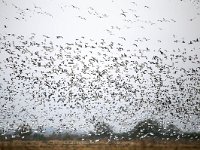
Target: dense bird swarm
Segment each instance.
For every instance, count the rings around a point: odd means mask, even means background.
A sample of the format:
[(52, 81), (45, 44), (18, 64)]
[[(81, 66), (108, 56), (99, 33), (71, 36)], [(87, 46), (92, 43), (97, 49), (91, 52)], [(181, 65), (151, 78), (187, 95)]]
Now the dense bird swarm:
[[(35, 131), (46, 132), (38, 128), (43, 126), (46, 128), (53, 127), (59, 129), (59, 131), (81, 132), (88, 133), (95, 130), (95, 126), (100, 122), (105, 122), (110, 125), (113, 130), (117, 132), (130, 131), (140, 120), (151, 118), (158, 120), (166, 128), (168, 124), (174, 124), (184, 131), (200, 131), (200, 39), (200, 35), (193, 38), (182, 37), (171, 33), (169, 40), (161, 39), (157, 39), (152, 36), (142, 36), (138, 37), (134, 35), (130, 37), (119, 33), (126, 33), (133, 30), (138, 30), (143, 32), (148, 29), (151, 29), (157, 33), (167, 29), (166, 25), (171, 26), (176, 25), (179, 20), (165, 17), (149, 20), (144, 20), (143, 14), (137, 12), (139, 6), (143, 11), (148, 13), (151, 9), (151, 5), (137, 1), (132, 1), (128, 3), (132, 9), (125, 8), (121, 8), (117, 11), (119, 22), (124, 22), (118, 26), (114, 24), (103, 31), (104, 35), (111, 38), (92, 38), (87, 35), (78, 36), (72, 40), (67, 40), (64, 35), (53, 35), (32, 33), (27, 35), (11, 33), (9, 31), (9, 25), (2, 23), (0, 24), (4, 29), (0, 37), (0, 127), (7, 132), (19, 128), (21, 124), (28, 123)], [(8, 5), (16, 10), (15, 18), (9, 18), (21, 21), (26, 21), (35, 15), (42, 15), (48, 18), (53, 18), (55, 14), (52, 14), (35, 5), (34, 8), (21, 8), (13, 3), (12, 4), (2, 0), (0, 4), (5, 7)], [(87, 7), (85, 16), (76, 13), (75, 19), (84, 22), (92, 18), (101, 19), (109, 19), (109, 13), (100, 12), (92, 7)], [(72, 2), (65, 5), (60, 6), (60, 10), (64, 12), (69, 10), (78, 12), (84, 10), (78, 5), (76, 5)], [(199, 21), (200, 11), (192, 18), (188, 18), (187, 22)], [(198, 12), (198, 1), (191, 1)], [(186, 0), (177, 2), (178, 4), (186, 3)], [(112, 1), (113, 5), (118, 2)], [(134, 24), (138, 25), (133, 29)]]

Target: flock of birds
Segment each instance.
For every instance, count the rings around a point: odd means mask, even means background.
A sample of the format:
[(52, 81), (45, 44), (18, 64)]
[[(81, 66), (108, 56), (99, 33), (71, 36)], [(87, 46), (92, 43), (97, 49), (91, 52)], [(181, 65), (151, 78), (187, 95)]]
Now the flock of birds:
[[(107, 40), (103, 38), (98, 40), (82, 36), (71, 42), (66, 41), (64, 37), (59, 35), (54, 37), (47, 35), (38, 35), (33, 33), (29, 36), (8, 33), (0, 35), (0, 56), (0, 76), (0, 126), (8, 128), (7, 130), (14, 129), (22, 123), (27, 122), (32, 126), (56, 126), (61, 129), (77, 131), (81, 130), (86, 132), (94, 128), (95, 122), (104, 121), (119, 127), (119, 131), (123, 131), (133, 127), (134, 124), (145, 117), (151, 117), (159, 119), (162, 121), (169, 120), (177, 124), (184, 129), (193, 127), (197, 130), (200, 125), (200, 55), (200, 36), (194, 39), (186, 40), (173, 35), (171, 43), (174, 47), (173, 49), (166, 49), (162, 47), (157, 47), (153, 48), (147, 46), (154, 40), (148, 37), (141, 37), (133, 41), (131, 45), (126, 43), (126, 37), (120, 36), (118, 41)], [(94, 8), (89, 7), (87, 12), (100, 18), (107, 17), (109, 15), (98, 13)], [(121, 9), (120, 15), (124, 18), (124, 21), (134, 23), (134, 21), (128, 19), (129, 11), (135, 10), (125, 10)], [(105, 31), (112, 35), (115, 30), (122, 30), (119, 26), (114, 25)], [(175, 23), (177, 20), (163, 18), (157, 21)], [(163, 40), (157, 40), (155, 44), (162, 45)], [(72, 4), (71, 8), (79, 10), (80, 8)], [(43, 15), (54, 16), (46, 12), (43, 12)], [(63, 11), (69, 5), (61, 7)], [(78, 18), (86, 20), (87, 18), (80, 16)], [(139, 20), (140, 16), (135, 15), (135, 18)], [(147, 22), (151, 25), (156, 24), (153, 22)], [(146, 10), (151, 8), (145, 5)], [(141, 48), (141, 45), (147, 45), (146, 47)], [(131, 3), (137, 6), (136, 2)]]
[[(28, 39), (22, 36), (12, 35), (10, 34), (5, 36), (1, 36), (1, 55), (7, 57), (1, 58), (1, 83), (0, 87), (1, 91), (1, 119), (5, 120), (9, 123), (12, 119), (14, 125), (15, 118), (22, 121), (28, 120), (32, 121), (43, 120), (44, 118), (38, 118), (41, 114), (46, 117), (46, 121), (51, 123), (56, 120), (66, 126), (70, 124), (65, 124), (66, 118), (71, 124), (74, 117), (81, 120), (85, 118), (87, 124), (95, 121), (94, 116), (97, 122), (99, 117), (108, 121), (114, 119), (114, 122), (122, 123), (129, 118), (140, 117), (142, 112), (149, 111), (155, 115), (161, 113), (163, 114), (168, 113), (174, 118), (185, 119), (184, 116), (189, 122), (191, 116), (199, 116), (199, 102), (200, 89), (199, 66), (200, 62), (197, 53), (199, 51), (194, 49), (194, 55), (188, 55), (186, 49), (178, 49), (169, 54), (166, 50), (158, 49), (153, 56), (149, 57), (151, 51), (147, 48), (143, 50), (131, 49), (124, 49), (122, 44), (113, 42), (107, 43), (102, 39), (99, 41), (88, 40), (82, 37), (73, 43), (64, 43), (61, 45), (54, 45), (52, 41), (44, 36), (44, 41), (39, 43), (34, 40), (34, 35)], [(189, 64), (194, 64), (187, 69), (178, 65), (180, 64)], [(199, 38), (192, 41), (193, 42), (199, 42)], [(188, 46), (191, 43), (187, 42)]]

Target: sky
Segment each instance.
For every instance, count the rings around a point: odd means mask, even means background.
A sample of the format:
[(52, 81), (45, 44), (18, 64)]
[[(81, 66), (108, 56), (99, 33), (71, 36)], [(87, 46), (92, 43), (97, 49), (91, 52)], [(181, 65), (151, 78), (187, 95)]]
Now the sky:
[(17, 128), (21, 123), (28, 123), (34, 128), (40, 126), (57, 128), (77, 132), (87, 132), (94, 129), (95, 122), (105, 122), (111, 125), (116, 132), (128, 131), (134, 127), (139, 121), (150, 118), (155, 119), (166, 125), (172, 123), (184, 131), (200, 131), (200, 52), (200, 29), (200, 10), (198, 1), (192, 0), (110, 0), (45, 0), (41, 1), (37, 0), (0, 0), (0, 7), (0, 80), (0, 127), (8, 130)]

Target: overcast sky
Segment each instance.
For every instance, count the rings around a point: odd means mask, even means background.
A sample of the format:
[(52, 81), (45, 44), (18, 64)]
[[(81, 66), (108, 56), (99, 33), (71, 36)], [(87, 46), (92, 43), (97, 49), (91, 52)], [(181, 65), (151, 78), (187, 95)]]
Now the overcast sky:
[[(10, 129), (15, 128), (23, 122), (29, 123), (35, 128), (39, 125), (50, 126), (78, 131), (92, 131), (94, 122), (103, 121), (109, 123), (117, 132), (126, 131), (134, 127), (138, 121), (148, 118), (156, 119), (164, 123), (173, 123), (183, 130), (188, 131), (200, 131), (200, 84), (200, 42), (200, 11), (198, 1), (182, 0), (102, 0), (6, 0), (0, 0), (0, 7), (0, 97), (0, 127)], [(30, 42), (40, 43), (35, 46)], [(22, 46), (19, 51), (15, 46)], [(158, 64), (152, 64), (158, 59)], [(60, 71), (66, 68), (66, 72)], [(45, 49), (46, 45), (50, 50)]]

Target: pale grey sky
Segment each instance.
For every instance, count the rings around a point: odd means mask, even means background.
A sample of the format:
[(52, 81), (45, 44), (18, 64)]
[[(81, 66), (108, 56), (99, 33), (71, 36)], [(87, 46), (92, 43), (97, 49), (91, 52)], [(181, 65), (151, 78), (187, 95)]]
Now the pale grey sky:
[[(86, 132), (93, 129), (92, 119), (94, 115), (97, 121), (105, 121), (112, 125), (116, 131), (125, 131), (134, 127), (138, 121), (148, 118), (152, 118), (166, 122), (173, 123), (183, 130), (200, 131), (200, 91), (200, 61), (200, 44), (196, 39), (200, 40), (200, 11), (198, 1), (182, 0), (110, 0), (41, 0), (9, 0), (5, 1), (1, 0), (0, 5), (0, 43), (0, 102), (1, 110), (0, 127), (9, 129), (15, 128), (24, 121), (35, 127), (40, 125), (71, 129)], [(158, 65), (150, 63), (155, 62), (154, 55), (160, 58)], [(24, 46), (22, 50), (17, 50), (15, 46)], [(30, 44), (34, 41), (40, 44), (39, 46)], [(60, 72), (59, 68), (65, 68), (66, 72)], [(49, 46), (51, 50), (46, 50), (43, 46)], [(98, 77), (97, 70), (104, 75)], [(16, 63), (15, 69), (10, 68)], [(15, 54), (9, 54), (9, 49)], [(26, 77), (17, 78), (17, 75)], [(72, 78), (74, 83), (70, 86)], [(171, 103), (166, 102), (171, 98)], [(72, 91), (72, 99), (69, 98)], [(157, 100), (155, 94), (159, 95)], [(68, 63), (73, 60), (73, 64)], [(126, 87), (130, 85), (130, 90)], [(9, 97), (14, 99), (9, 101)], [(118, 50), (121, 46), (122, 51)], [(119, 60), (114, 61), (115, 57)], [(195, 74), (192, 69), (196, 70)]]

